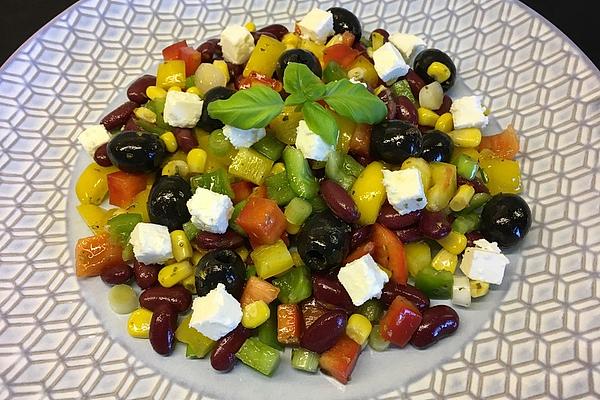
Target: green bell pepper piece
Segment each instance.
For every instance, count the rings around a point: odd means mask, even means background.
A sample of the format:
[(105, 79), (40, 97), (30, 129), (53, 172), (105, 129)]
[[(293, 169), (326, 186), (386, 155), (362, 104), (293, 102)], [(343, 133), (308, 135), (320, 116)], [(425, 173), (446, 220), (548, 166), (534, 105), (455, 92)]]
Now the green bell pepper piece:
[(193, 193), (199, 187), (205, 188), (217, 193), (223, 194), (233, 198), (234, 194), (229, 181), (229, 177), (226, 171), (223, 168), (219, 168), (214, 171), (194, 176), (190, 180), (190, 184)]
[(276, 161), (280, 158), (286, 145), (271, 135), (266, 135), (252, 146), (252, 148), (261, 154), (274, 161)]
[(288, 204), (296, 195), (292, 190), (288, 181), (287, 174), (286, 172), (283, 172), (270, 176), (265, 179), (265, 184), (267, 188), (267, 197), (277, 202), (278, 206), (284, 206)]
[(335, 61), (329, 61), (322, 73), (323, 78), (323, 82), (327, 83), (347, 78), (347, 75), (343, 68)]
[(452, 230), (464, 234), (470, 232), (474, 230), (478, 229), (480, 221), (480, 215), (473, 213), (464, 215), (460, 215), (456, 217), (452, 224)]
[(138, 223), (142, 222), (142, 215), (135, 213), (123, 213), (125, 214), (120, 214), (109, 219), (107, 223), (109, 233), (112, 239), (121, 245), (126, 246), (129, 240), (130, 235), (134, 228)]
[(229, 227), (237, 233), (243, 236), (244, 237), (248, 236), (247, 235), (243, 229), (237, 224), (236, 220), (239, 215), (246, 204), (247, 204), (248, 200), (243, 200), (238, 203), (234, 205), (233, 209), (232, 214), (229, 220)]
[(439, 271), (430, 266), (422, 269), (417, 275), (415, 279), (415, 287), (425, 293), (429, 298), (438, 299), (448, 299), (452, 297), (453, 275), (450, 271)]
[(210, 133), (208, 140), (208, 148), (209, 152), (216, 156), (220, 157), (224, 156), (233, 150), (233, 146), (224, 134), (221, 129), (217, 129)]
[(457, 168), (457, 174), (465, 178), (466, 179), (471, 180), (475, 178), (479, 169), (479, 166), (476, 160), (465, 154), (462, 154), (456, 159), (455, 164)]
[(395, 82), (391, 87), (392, 94), (397, 97), (402, 96), (406, 97), (414, 104), (416, 104), (416, 100), (413, 94), (407, 81), (403, 79)]
[(311, 199), (317, 195), (319, 188), (319, 184), (313, 175), (309, 165), (300, 150), (290, 146), (287, 146), (283, 152), (283, 158), (289, 183), (292, 190), (299, 196), (305, 199)]
[(275, 349), (263, 343), (256, 337), (249, 337), (244, 343), (240, 349), (236, 354), (237, 358), (247, 365), (261, 373), (267, 376), (271, 376), (278, 366), (280, 361), (280, 353)]
[(274, 286), (278, 287), (280, 290), (278, 298), (283, 304), (295, 304), (311, 296), (312, 292), (312, 285), (308, 268), (305, 266), (298, 266), (292, 268), (282, 276), (273, 280), (272, 282)]
[(257, 335), (260, 341), (265, 344), (271, 347), (280, 351), (283, 351), (284, 347), (278, 342), (277, 337), (277, 311), (275, 306), (271, 306), (271, 311), (269, 319), (262, 324), (257, 328)]
[(141, 119), (135, 118), (134, 120), (137, 125), (144, 131), (150, 133), (156, 134), (157, 135), (161, 135), (169, 130), (164, 128), (159, 127), (156, 125), (147, 121)]

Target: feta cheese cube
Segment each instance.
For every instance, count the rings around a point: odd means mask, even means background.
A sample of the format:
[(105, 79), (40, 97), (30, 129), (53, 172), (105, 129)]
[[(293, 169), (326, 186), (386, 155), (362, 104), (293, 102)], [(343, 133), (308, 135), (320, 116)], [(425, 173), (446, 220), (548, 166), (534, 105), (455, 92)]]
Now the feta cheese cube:
[(146, 264), (161, 264), (173, 257), (171, 242), (169, 231), (166, 226), (150, 223), (146, 223), (140, 222), (135, 226), (130, 235), (129, 242), (133, 247), (133, 252), (137, 261)]
[(402, 55), (392, 43), (388, 42), (373, 53), (374, 67), (380, 78), (385, 82), (391, 82), (402, 76), (406, 75), (409, 71), (409, 67), (406, 63)]
[(501, 253), (501, 250), (498, 245), (497, 242), (490, 242), (485, 239), (479, 239), (474, 241), (475, 247), (485, 250), (490, 251), (497, 253)]
[(352, 301), (355, 306), (360, 306), (368, 300), (372, 298), (380, 298), (382, 289), (384, 285), (389, 279), (387, 275), (379, 267), (370, 254), (366, 255), (358, 259), (347, 264), (339, 270), (338, 275), (339, 280), (350, 296)]
[(202, 112), (203, 102), (196, 94), (174, 91), (167, 92), (163, 116), (166, 123), (174, 127), (187, 128), (193, 128), (199, 120)]
[(403, 33), (395, 33), (389, 36), (388, 41), (392, 43), (402, 54), (406, 61), (410, 59), (415, 49), (420, 48), (424, 48), (427, 44), (419, 37), (411, 34)]
[(209, 292), (206, 296), (198, 297), (194, 300), (192, 307), (192, 315), (188, 326), (192, 328), (213, 340), (218, 340), (229, 333), (236, 328), (241, 321), (242, 317), (242, 311), (240, 303), (230, 294), (226, 291), (225, 287), (222, 283), (218, 283), (217, 287)]
[(450, 108), (450, 111), (453, 117), (454, 129), (473, 128), (484, 128), (488, 123), (488, 118), (484, 113), (485, 109), (482, 104), (482, 100), (481, 96), (466, 96), (454, 100)]
[(475, 247), (467, 247), (464, 253), (460, 267), (462, 271), (469, 279), (481, 281), (494, 284), (501, 284), (503, 279), (505, 268), (509, 263), (509, 259), (503, 255), (495, 242), (489, 242), (484, 239), (474, 241)]
[(469, 279), (465, 276), (454, 276), (453, 286), (452, 291), (452, 296), (451, 303), (465, 307), (469, 307), (471, 304), (471, 296), (470, 283)]
[(386, 189), (387, 197), (389, 202), (400, 215), (404, 215), (414, 211), (423, 209), (427, 204), (427, 200), (422, 183), (420, 171), (414, 167), (409, 169), (393, 171), (383, 170), (383, 183)]
[(250, 129), (246, 130), (227, 125), (223, 126), (223, 133), (235, 148), (248, 148), (261, 139), (266, 136), (266, 132), (265, 128), (260, 128)]
[(224, 60), (235, 64), (242, 64), (246, 63), (255, 47), (253, 36), (245, 27), (234, 25), (233, 26), (229, 26), (224, 29), (220, 36), (220, 44), (222, 48), (223, 56)]
[(333, 14), (330, 12), (321, 10), (315, 8), (308, 13), (297, 25), (300, 30), (302, 39), (308, 39), (320, 44), (324, 44), (329, 36), (334, 34), (333, 23)]
[(233, 204), (231, 200), (228, 196), (203, 188), (199, 187), (190, 199), (186, 203), (188, 209), (191, 215), (191, 221), (198, 229), (209, 232), (221, 234), (226, 232), (228, 226), (228, 222), (233, 212)]
[(304, 120), (300, 120), (297, 130), (297, 135), (295, 143), (296, 147), (301, 151), (305, 158), (320, 161), (325, 161), (330, 152), (335, 151), (335, 146), (331, 145), (326, 142), (318, 135), (310, 130)]
[(111, 138), (110, 134), (103, 125), (100, 124), (89, 127), (82, 132), (78, 135), (78, 140), (88, 154), (93, 158), (96, 150), (102, 145), (108, 142)]

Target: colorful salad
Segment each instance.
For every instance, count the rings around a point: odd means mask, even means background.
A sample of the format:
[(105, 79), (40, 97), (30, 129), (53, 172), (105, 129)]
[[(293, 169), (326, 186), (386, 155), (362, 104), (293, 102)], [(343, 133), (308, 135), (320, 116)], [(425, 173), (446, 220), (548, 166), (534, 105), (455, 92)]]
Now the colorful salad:
[(265, 375), (275, 374), (284, 347), (291, 347), (292, 367), (313, 373), (319, 369), (346, 384), (365, 345), (377, 351), (410, 345), (423, 350), (459, 329), (459, 315), (449, 304), (466, 307), (501, 282), (509, 259), (500, 251), (521, 242), (531, 225), (531, 210), (518, 194), (521, 188), (519, 165), (514, 158), (519, 149), (518, 135), (511, 126), (499, 133), (487, 133), (488, 113), (480, 96), (449, 97), (458, 72), (454, 62), (444, 51), (428, 47), (420, 37), (377, 29), (365, 36), (358, 18), (346, 9), (334, 7), (327, 10), (312, 9), (290, 32), (284, 25), (270, 25), (257, 30), (253, 23), (225, 28), (218, 39), (210, 39), (195, 49), (183, 41), (167, 46), (155, 75), (143, 75), (126, 90), (129, 100), (79, 135), (79, 141), (94, 160), (83, 172), (76, 183), (79, 213), (94, 234), (76, 242), (76, 274), (80, 277), (100, 276), (110, 287), (107, 297), (114, 312), (128, 314), (127, 331), (135, 338), (146, 338), (157, 353), (170, 356), (179, 341), (189, 359), (209, 357), (213, 369), (229, 372), (237, 360)]

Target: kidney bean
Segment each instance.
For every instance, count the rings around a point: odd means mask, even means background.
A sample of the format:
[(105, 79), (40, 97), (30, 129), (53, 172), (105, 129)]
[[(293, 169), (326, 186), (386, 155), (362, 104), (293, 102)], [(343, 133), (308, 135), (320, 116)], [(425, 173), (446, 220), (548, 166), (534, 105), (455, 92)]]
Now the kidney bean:
[(282, 40), (282, 39), (289, 31), (287, 27), (283, 25), (279, 24), (271, 24), (259, 29), (258, 28), (258, 32), (263, 32), (272, 34), (277, 40)]
[(467, 247), (471, 247), (475, 246), (474, 243), (474, 241), (479, 240), (484, 238), (482, 234), (478, 231), (472, 231), (465, 234), (465, 235), (467, 239)]
[(414, 104), (405, 96), (399, 96), (394, 99), (396, 104), (396, 109), (395, 118), (401, 120), (408, 122), (414, 125), (418, 125), (418, 117), (417, 110)]
[(419, 221), (419, 230), (427, 237), (434, 240), (443, 238), (449, 234), (451, 230), (451, 225), (448, 220), (446, 216), (443, 212), (433, 212), (425, 210), (422, 214), (421, 218)]
[(140, 128), (133, 117), (133, 116), (128, 119), (123, 128), (124, 131), (142, 131), (144, 130)]
[(414, 97), (418, 99), (418, 96), (421, 89), (425, 84), (424, 80), (412, 69), (411, 68), (405, 77), (405, 78), (409, 84), (410, 87)]
[(220, 45), (218, 44), (220, 40), (218, 39), (209, 39), (196, 48), (197, 51), (201, 53), (201, 60), (204, 64), (204, 62), (211, 62), (216, 59), (222, 59), (222, 50)]
[(352, 249), (362, 244), (368, 240), (371, 236), (372, 230), (372, 225), (368, 225), (362, 226), (355, 228), (352, 233), (351, 238), (350, 248)]
[(391, 230), (399, 230), (410, 226), (416, 224), (419, 220), (421, 216), (422, 211), (420, 210), (414, 211), (405, 215), (401, 215), (394, 209), (392, 205), (386, 202), (382, 205), (379, 215), (378, 214), (377, 222)]
[(242, 236), (233, 231), (229, 230), (222, 234), (218, 234), (202, 231), (199, 232), (193, 241), (194, 246), (204, 250), (223, 249), (234, 249), (244, 245), (244, 240)]
[(158, 282), (158, 273), (162, 266), (155, 264), (147, 264), (140, 263), (136, 260), (133, 265), (133, 272), (136, 282), (141, 289), (146, 289), (153, 286), (156, 286)]
[(444, 95), (442, 104), (439, 109), (435, 111), (438, 115), (442, 115), (442, 114), (450, 112), (450, 109), (452, 104), (452, 100), (448, 95)]
[(350, 312), (354, 310), (355, 308), (349, 295), (343, 286), (336, 277), (333, 277), (320, 274), (312, 274), (312, 283), (313, 295), (317, 300), (334, 305), (338, 306)]
[(488, 193), (489, 195), (489, 190), (485, 185), (479, 178), (475, 178), (471, 180), (469, 180), (459, 175), (457, 175), (457, 186), (460, 186), (466, 184), (472, 186), (475, 191), (475, 193)]
[(422, 314), (422, 319), (421, 323), (412, 337), (411, 344), (418, 349), (424, 349), (436, 343), (442, 339), (453, 334), (459, 328), (459, 317), (455, 310), (448, 306), (444, 305), (438, 305), (425, 310)]
[(181, 285), (175, 285), (175, 286), (168, 288), (157, 286), (146, 289), (140, 295), (139, 300), (142, 307), (152, 311), (156, 310), (158, 306), (166, 304), (171, 306), (175, 313), (184, 313), (189, 309), (192, 301), (191, 293)]
[(124, 103), (112, 111), (103, 118), (100, 122), (109, 131), (121, 128), (127, 121), (133, 113), (134, 109), (138, 107), (137, 103), (130, 101)]
[(267, 36), (273, 39), (277, 40), (277, 38), (274, 34), (270, 32), (260, 31), (254, 31), (256, 32), (251, 32), (252, 37), (253, 35), (254, 43), (256, 44), (261, 36)]
[(417, 226), (412, 226), (414, 227), (410, 227), (396, 231), (396, 234), (400, 240), (404, 243), (408, 243), (417, 241), (423, 239), (423, 234)]
[(103, 144), (97, 148), (94, 154), (94, 161), (99, 165), (103, 167), (108, 167), (112, 165), (112, 161), (108, 158), (107, 149), (107, 143)]
[(301, 312), (304, 320), (304, 327), (308, 328), (322, 315), (328, 311), (324, 304), (320, 302), (313, 297), (310, 298), (300, 303)]
[(386, 120), (392, 120), (396, 118), (397, 110), (397, 106), (393, 96), (390, 90), (386, 88), (380, 92), (377, 96), (386, 104), (387, 109), (387, 113)]
[(317, 319), (309, 327), (305, 329), (300, 341), (301, 346), (307, 349), (318, 353), (322, 353), (332, 347), (336, 342), (340, 335), (344, 332), (347, 321), (347, 316), (344, 312), (338, 311), (327, 311)]
[(104, 269), (101, 274), (101, 279), (106, 283), (110, 285), (124, 284), (129, 282), (133, 276), (133, 272), (131, 267), (125, 263), (117, 265)]
[(161, 304), (153, 310), (152, 318), (150, 323), (149, 332), (149, 339), (153, 349), (159, 354), (166, 356), (171, 354), (173, 352), (175, 345), (175, 331), (177, 327), (177, 314), (173, 311), (172, 307), (166, 304)]
[(243, 327), (242, 325), (238, 325), (234, 330), (219, 340), (214, 350), (211, 355), (210, 361), (213, 368), (218, 371), (226, 372), (230, 371), (233, 367), (236, 359), (235, 354), (241, 347), (245, 341), (252, 333), (252, 331)]
[(235, 64), (228, 62), (226, 62), (228, 69), (229, 74), (230, 76), (230, 80), (237, 82), (238, 79), (242, 77), (244, 68), (244, 64)]
[(132, 82), (127, 91), (127, 97), (132, 101), (138, 104), (142, 104), (146, 103), (149, 99), (146, 94), (146, 89), (150, 86), (156, 85), (156, 77), (152, 75), (147, 74), (140, 77), (133, 82)]
[[(378, 33), (384, 37), (384, 41), (387, 42), (389, 38), (389, 34), (386, 29), (380, 28), (374, 29), (372, 33)], [(372, 39), (372, 34), (371, 36), (371, 41)]]
[(393, 281), (389, 281), (384, 285), (380, 299), (383, 304), (388, 308), (397, 296), (402, 296), (413, 303), (421, 312), (429, 307), (430, 301), (428, 297), (420, 290), (412, 286), (399, 284)]
[(173, 133), (176, 139), (177, 143), (179, 149), (186, 153), (187, 153), (194, 148), (198, 147), (198, 142), (194, 134), (192, 129), (186, 128), (174, 128)]
[(354, 223), (359, 219), (360, 213), (355, 203), (345, 189), (332, 180), (327, 179), (320, 182), (320, 188), (321, 194), (325, 202), (334, 214), (342, 220), (348, 223)]

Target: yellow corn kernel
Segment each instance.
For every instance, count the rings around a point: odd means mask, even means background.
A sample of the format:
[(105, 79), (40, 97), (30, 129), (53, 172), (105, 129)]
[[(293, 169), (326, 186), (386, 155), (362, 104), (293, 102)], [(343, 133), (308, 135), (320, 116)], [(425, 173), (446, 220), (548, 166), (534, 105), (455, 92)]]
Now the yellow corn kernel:
[(402, 163), (401, 168), (403, 170), (410, 168), (415, 168), (419, 170), (423, 187), (426, 191), (430, 187), (431, 181), (431, 170), (430, 166), (428, 162), (421, 158), (410, 157)]
[(453, 118), (451, 113), (447, 111), (447, 113), (442, 114), (437, 120), (434, 127), (435, 129), (445, 133), (449, 133), (450, 132), (454, 129), (453, 122)]
[(451, 210), (457, 212), (462, 210), (467, 207), (471, 199), (475, 193), (474, 187), (465, 184), (459, 187), (457, 192), (451, 200), (449, 206)]
[(155, 113), (149, 109), (144, 107), (139, 107), (135, 109), (134, 110), (134, 114), (137, 118), (151, 123), (155, 123), (157, 119), (157, 117)]
[(222, 73), (225, 78), (226, 83), (229, 82), (230, 76), (228, 67), (225, 61), (221, 60), (216, 60), (213, 62), (213, 66), (214, 66)]
[(356, 342), (361, 345), (365, 344), (368, 339), (372, 329), (372, 324), (364, 315), (360, 314), (352, 314), (348, 320), (346, 327), (346, 335)]
[(182, 92), (182, 88), (178, 86), (172, 86), (168, 88), (168, 91), (173, 91)]
[(274, 164), (272, 168), (271, 167), (270, 175), (275, 175), (286, 171), (285, 166), (285, 164), (281, 162), (278, 162)]
[(186, 93), (197, 94), (195, 95), (201, 96), (201, 92), (199, 88), (195, 86), (192, 86), (186, 90)]
[(144, 308), (138, 308), (131, 313), (128, 320), (127, 328), (128, 332), (132, 337), (137, 338), (149, 338), (149, 333), (150, 325), (153, 313), (151, 311)]
[(245, 261), (248, 257), (250, 253), (248, 249), (244, 246), (242, 246), (234, 250), (239, 255), (241, 259)]
[(301, 225), (294, 224), (287, 221), (286, 232), (289, 234), (294, 235), (298, 233), (301, 227)]
[(451, 138), (454, 144), (459, 147), (471, 148), (479, 146), (482, 136), (481, 131), (477, 128), (466, 128), (462, 129), (458, 129), (450, 131), (448, 134)]
[(451, 76), (451, 71), (447, 66), (440, 62), (435, 61), (431, 63), (427, 70), (427, 74), (438, 82), (441, 83), (447, 81)]
[(165, 98), (167, 94), (167, 92), (162, 88), (155, 86), (148, 86), (146, 90), (146, 94), (150, 100), (160, 99), (161, 98)]
[(258, 300), (246, 305), (247, 306), (243, 307), (242, 324), (245, 328), (252, 329), (256, 328), (262, 324), (267, 321), (270, 316), (270, 310), (268, 305), (262, 300)]
[(305, 265), (298, 252), (297, 249), (294, 249), (290, 251), (294, 265), (298, 267), (299, 266), (301, 266)]
[(461, 253), (465, 250), (467, 243), (467, 239), (465, 235), (455, 231), (451, 231), (447, 236), (436, 241), (447, 251), (453, 254), (457, 255)]
[(418, 115), (418, 123), (421, 125), (430, 127), (434, 127), (436, 123), (439, 118), (439, 115), (433, 111), (423, 107), (419, 107), (417, 111)]
[(247, 22), (244, 26), (248, 31), (252, 32), (256, 31), (256, 24), (251, 21), (249, 22)]
[(177, 151), (178, 145), (176, 139), (176, 138), (172, 132), (168, 131), (159, 136), (161, 137), (160, 138), (163, 142), (168, 152), (173, 153)]
[(81, 204), (90, 204), (99, 205), (102, 203), (108, 192), (107, 175), (118, 170), (118, 168), (113, 166), (109, 167), (104, 167), (100, 166), (94, 162), (93, 162), (87, 166), (78, 179), (76, 185), (76, 194)]
[(177, 160), (172, 160), (165, 165), (162, 170), (162, 176), (180, 176), (185, 179), (189, 178), (189, 173), (190, 173), (188, 165), (185, 161)]
[(194, 269), (189, 261), (183, 261), (170, 264), (165, 266), (159, 271), (158, 278), (159, 283), (164, 287), (171, 287), (182, 281), (187, 278), (194, 273)]
[(450, 252), (443, 248), (436, 255), (432, 260), (431, 266), (435, 269), (439, 271), (448, 271), (454, 273), (456, 269), (458, 262), (458, 256)]
[(282, 39), (282, 43), (286, 46), (287, 49), (294, 49), (298, 47), (300, 43), (301, 40), (299, 36), (294, 33), (289, 33), (285, 34)]
[(190, 173), (194, 174), (201, 173), (205, 171), (206, 162), (207, 158), (207, 154), (205, 150), (198, 148), (194, 148), (188, 152), (187, 157), (187, 163)]
[(489, 283), (481, 281), (475, 280), (471, 280), (470, 283), (471, 298), (476, 298), (484, 296), (489, 292)]
[(192, 257), (193, 251), (190, 243), (184, 231), (182, 230), (173, 230), (170, 234), (172, 249), (173, 254), (176, 261), (179, 262), (188, 259)]

